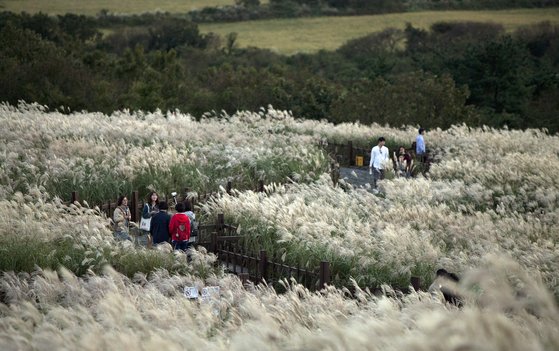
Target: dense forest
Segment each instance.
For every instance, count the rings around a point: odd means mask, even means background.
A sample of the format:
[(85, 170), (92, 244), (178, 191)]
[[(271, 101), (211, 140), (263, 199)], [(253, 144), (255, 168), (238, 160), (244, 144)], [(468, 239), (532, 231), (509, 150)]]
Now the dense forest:
[(269, 0), (265, 3), (258, 0), (235, 0), (235, 5), (216, 7), (208, 7), (198, 10), (190, 11), (187, 15), (188, 19), (197, 22), (213, 22), (236, 21), (290, 17), (358, 15), (418, 11), (425, 10), (471, 10), (517, 8), (541, 8), (559, 6), (559, 0)]
[(436, 23), (427, 31), (410, 24), (404, 29), (391, 28), (348, 42), (337, 50), (287, 56), (256, 48), (238, 49), (234, 32), (225, 38), (212, 34), (202, 35), (194, 21), (169, 14), (150, 14), (128, 17), (120, 17), (108, 14), (92, 17), (69, 14), (62, 16), (18, 14), (3, 12), (0, 17), (0, 100), (15, 104), (22, 100), (39, 103), (66, 112), (83, 110), (109, 112), (123, 108), (149, 110), (181, 110), (199, 117), (206, 111), (256, 110), (271, 103), (275, 108), (292, 110), (295, 116), (336, 122), (353, 121), (387, 123), (391, 125), (414, 124), (434, 128), (465, 122), (470, 125), (508, 126), (514, 128), (539, 127), (555, 133), (559, 130), (559, 27), (546, 22), (508, 33), (498, 24), (476, 23)]

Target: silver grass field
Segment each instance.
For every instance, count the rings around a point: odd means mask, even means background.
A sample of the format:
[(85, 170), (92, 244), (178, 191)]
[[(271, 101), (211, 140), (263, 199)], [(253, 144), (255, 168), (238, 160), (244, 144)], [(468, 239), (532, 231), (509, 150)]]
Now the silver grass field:
[[(178, 111), (149, 113), (118, 111), (110, 115), (83, 112), (66, 115), (32, 104), (0, 105), (2, 140), (0, 144), (0, 291), (0, 350), (108, 349), (169, 350), (197, 349), (212, 350), (559, 350), (559, 191), (559, 137), (540, 130), (517, 131), (455, 126), (448, 130), (428, 130), (426, 145), (436, 151), (437, 159), (428, 176), (408, 180), (391, 177), (381, 182), (380, 196), (347, 185), (334, 187), (328, 174), (329, 159), (320, 145), (351, 140), (372, 147), (372, 136), (382, 135), (388, 140), (414, 140), (417, 127), (340, 124), (295, 119), (290, 113), (268, 107), (256, 112), (209, 113), (199, 120)], [(109, 219), (93, 204), (135, 189), (165, 192), (187, 186), (196, 191), (222, 189), (218, 197), (196, 209), (201, 219), (210, 219), (223, 212), (228, 223), (237, 223), (247, 245), (268, 249), (287, 263), (313, 267), (321, 260), (328, 260), (337, 273), (330, 288), (312, 293), (293, 281), (284, 280), (281, 294), (268, 285), (242, 287), (240, 280), (215, 267), (215, 256), (202, 250), (192, 252), (192, 261), (166, 247), (150, 250), (114, 241)], [(404, 295), (391, 287), (406, 287), (411, 275), (421, 277), (425, 289), (441, 266), (462, 276), (459, 288), (466, 304), (461, 309), (439, 302), (422, 290)], [(183, 295), (184, 286), (220, 286), (220, 295), (210, 300), (188, 300)], [(86, 201), (68, 205), (64, 200), (76, 189)], [(268, 184), (264, 193), (254, 192), (254, 183), (261, 178)], [(228, 179), (236, 186), (231, 196), (222, 191)], [(384, 294), (373, 295), (367, 287), (380, 287)]]

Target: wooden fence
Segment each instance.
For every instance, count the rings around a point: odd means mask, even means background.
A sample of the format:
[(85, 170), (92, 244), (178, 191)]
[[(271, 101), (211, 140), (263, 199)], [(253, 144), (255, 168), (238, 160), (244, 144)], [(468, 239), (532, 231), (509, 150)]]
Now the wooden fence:
[(256, 253), (247, 252), (239, 244), (243, 237), (237, 234), (237, 227), (224, 223), (224, 214), (218, 214), (216, 223), (199, 225), (199, 235), (196, 246), (203, 246), (210, 252), (214, 253), (226, 270), (237, 275), (244, 282), (251, 281), (257, 283), (265, 281), (270, 284), (274, 284), (283, 279), (293, 279), (312, 290), (319, 290), (330, 283), (330, 262), (324, 261), (315, 269), (306, 269), (281, 263), (273, 257), (269, 257), (266, 250), (260, 250)]
[[(283, 263), (276, 262), (274, 258), (268, 257), (267, 250), (259, 250), (257, 254), (246, 252), (238, 245), (243, 236), (237, 235), (237, 227), (224, 223), (224, 214), (218, 214), (216, 223), (199, 223), (199, 236), (195, 245), (205, 247), (207, 251), (216, 254), (220, 263), (229, 271), (236, 274), (245, 282), (249, 280), (258, 283), (265, 281), (271, 283), (286, 278), (293, 278), (306, 287), (313, 290), (319, 289), (330, 283), (330, 277), (329, 262), (323, 261), (317, 269), (313, 270), (290, 266)], [(129, 199), (129, 206), (133, 223), (140, 220), (144, 202), (139, 199), (138, 191), (133, 191)], [(111, 219), (114, 210), (117, 206), (116, 202), (108, 201), (98, 207)], [(205, 201), (216, 193), (207, 193), (191, 199), (193, 205)], [(185, 189), (182, 195), (177, 194), (176, 202), (184, 201), (189, 191)], [(71, 203), (79, 202), (79, 194), (76, 190), (71, 195)], [(259, 181), (257, 191), (264, 192), (264, 181)], [(231, 193), (232, 183), (228, 182), (226, 188), (227, 193)]]
[[(322, 261), (319, 266), (314, 269), (306, 269), (299, 266), (291, 266), (281, 262), (277, 257), (269, 257), (266, 250), (260, 250), (256, 253), (246, 252), (239, 243), (244, 236), (238, 235), (236, 226), (224, 223), (224, 214), (218, 214), (216, 223), (199, 223), (199, 236), (195, 245), (204, 247), (218, 257), (218, 264), (222, 264), (229, 272), (237, 275), (244, 283), (251, 281), (258, 284), (264, 281), (273, 285), (283, 279), (294, 279), (310, 290), (320, 290), (331, 282), (330, 262)], [(138, 191), (134, 191), (130, 197), (129, 206), (131, 211), (132, 221), (139, 222), (143, 205), (138, 196)], [(116, 207), (116, 203), (108, 201), (100, 206), (101, 210), (111, 217)], [(209, 199), (214, 193), (203, 195), (191, 200), (195, 203)], [(410, 283), (417, 291), (420, 286), (419, 278), (413, 276)], [(72, 203), (79, 201), (79, 194), (75, 190), (71, 195)], [(176, 198), (178, 202), (184, 200), (189, 189), (185, 189), (184, 193)], [(264, 191), (264, 184), (260, 180), (257, 190)], [(228, 182), (226, 190), (231, 193), (232, 183)]]
[[(318, 267), (311, 269), (306, 269), (299, 266), (293, 266), (280, 262), (280, 257), (269, 257), (267, 250), (257, 250), (257, 252), (246, 252), (239, 243), (242, 239), (243, 235), (238, 235), (236, 226), (225, 224), (223, 214), (219, 214), (215, 223), (200, 225), (199, 230), (199, 237), (196, 246), (203, 246), (218, 257), (220, 263), (231, 273), (238, 275), (243, 282), (251, 281), (255, 283), (266, 282), (273, 285), (284, 279), (293, 279), (312, 291), (320, 290), (326, 285), (330, 285), (332, 274), (329, 261), (321, 261)], [(415, 290), (420, 290), (421, 280), (417, 277), (411, 277), (410, 284)], [(372, 291), (378, 290), (378, 287), (368, 287)], [(350, 292), (354, 289), (349, 287)]]

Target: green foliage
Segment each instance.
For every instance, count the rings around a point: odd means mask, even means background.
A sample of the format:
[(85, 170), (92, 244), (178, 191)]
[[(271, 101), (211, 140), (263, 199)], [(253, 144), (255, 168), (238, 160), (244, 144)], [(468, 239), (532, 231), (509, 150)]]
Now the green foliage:
[(260, 0), (235, 0), (235, 3), (238, 5), (246, 7), (256, 7), (260, 6)]
[(80, 62), (76, 62), (68, 58), (65, 51), (51, 42), (43, 39), (36, 33), (30, 30), (19, 28), (9, 23), (0, 30), (0, 59), (3, 63), (0, 69), (0, 96), (2, 100), (15, 104), (21, 99), (25, 99), (29, 101), (39, 101), (47, 105), (55, 107), (62, 106), (71, 106), (76, 109), (85, 108), (88, 97), (87, 87), (92, 83), (92, 78), (87, 70)]
[[(489, 41), (473, 47), (466, 51), (466, 55), (458, 64), (457, 81), (468, 84), (471, 92), (470, 102), (478, 106), (491, 108), (498, 113), (506, 112), (520, 114), (524, 111), (527, 103), (531, 98), (531, 89), (529, 81), (530, 71), (528, 52), (522, 44), (513, 40), (510, 36), (505, 36), (493, 41)], [(513, 123), (513, 127), (522, 127), (517, 123)]]
[(457, 88), (451, 76), (445, 75), (439, 77), (428, 73), (417, 72), (395, 76), (390, 81), (380, 78), (373, 81), (363, 81), (355, 85), (354, 89), (340, 99), (333, 108), (335, 115), (344, 116), (346, 120), (358, 120), (365, 124), (376, 122), (381, 124), (388, 123), (395, 126), (408, 124), (412, 121), (419, 125), (434, 125), (447, 128), (458, 120), (464, 120), (468, 117), (469, 109), (464, 105), (469, 91), (465, 86)]
[(58, 269), (62, 265), (79, 275), (84, 274), (86, 269), (80, 269), (80, 263), (83, 259), (85, 250), (74, 247), (73, 239), (61, 239), (54, 242), (47, 243), (37, 240), (33, 240), (29, 238), (18, 240), (11, 238), (11, 240), (2, 240), (0, 260), (0, 271), (29, 272), (34, 271), (36, 266), (44, 268)]
[(182, 46), (186, 46), (203, 47), (204, 43), (199, 33), (198, 26), (191, 22), (186, 20), (176, 19), (169, 19), (158, 24), (154, 27), (149, 29), (149, 36), (150, 34), (148, 49), (151, 50), (163, 50), (167, 51)]
[[(198, 115), (211, 110), (220, 111), (255, 110), (270, 104), (277, 108), (293, 111), (296, 116), (337, 122), (352, 121), (423, 125), (446, 128), (455, 123), (482, 124), (523, 128), (544, 127), (553, 132), (559, 130), (559, 124), (554, 117), (558, 110), (554, 95), (559, 86), (556, 74), (559, 60), (557, 27), (548, 23), (522, 29), (511, 35), (505, 35), (502, 26), (494, 24), (439, 22), (426, 31), (409, 24), (405, 30), (391, 28), (350, 41), (336, 51), (283, 57), (266, 50), (237, 48), (234, 32), (223, 42), (210, 35), (202, 36), (193, 22), (167, 15), (138, 16), (129, 18), (111, 17), (95, 19), (72, 15), (54, 16), (1, 13), (0, 18), (0, 100), (16, 104), (19, 100), (34, 101), (55, 108), (64, 106), (71, 111), (84, 109), (108, 112), (124, 108), (152, 111), (180, 109)], [(102, 38), (98, 35), (99, 24), (112, 24), (111, 33)], [(144, 27), (115, 26), (120, 23), (144, 23)]]
[[(68, 236), (51, 241), (46, 241), (31, 237), (21, 239), (7, 238), (0, 240), (0, 272), (25, 272), (32, 273), (37, 268), (57, 270), (61, 267), (65, 267), (78, 276), (83, 276), (90, 270), (97, 274), (101, 274), (107, 264), (119, 271), (132, 279), (136, 273), (150, 274), (159, 269), (164, 269), (172, 273), (184, 274), (193, 269), (186, 261), (186, 257), (177, 257), (172, 253), (168, 253), (156, 250), (134, 249), (126, 249), (108, 245), (96, 248), (90, 248), (78, 243), (72, 238)], [(208, 267), (198, 266), (202, 271)]]

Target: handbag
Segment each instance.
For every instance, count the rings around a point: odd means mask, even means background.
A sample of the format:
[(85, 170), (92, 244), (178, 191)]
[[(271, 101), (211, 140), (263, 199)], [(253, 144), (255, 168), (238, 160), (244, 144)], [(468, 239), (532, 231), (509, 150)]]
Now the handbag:
[[(144, 231), (150, 231), (151, 217), (151, 216), (148, 218), (141, 217), (140, 224), (140, 229)], [(148, 213), (150, 208), (148, 204), (145, 204), (143, 212), (147, 206)]]
[(140, 229), (146, 231), (150, 231), (151, 218), (141, 218), (140, 225)]

